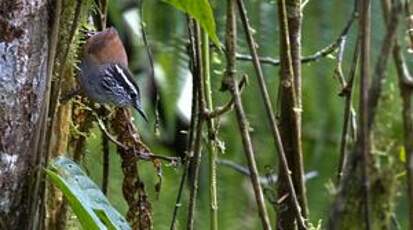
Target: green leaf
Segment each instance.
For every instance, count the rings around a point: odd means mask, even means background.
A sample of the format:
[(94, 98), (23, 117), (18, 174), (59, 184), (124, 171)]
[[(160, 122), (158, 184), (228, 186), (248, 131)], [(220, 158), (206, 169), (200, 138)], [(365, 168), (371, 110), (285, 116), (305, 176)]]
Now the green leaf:
[(98, 186), (88, 177), (76, 163), (64, 157), (57, 157), (45, 170), (51, 182), (60, 189), (67, 199), (69, 204), (79, 220), (84, 229), (104, 229), (127, 230), (131, 229), (126, 220), (111, 205), (105, 196), (100, 190)]
[(115, 225), (112, 222), (109, 217), (104, 210), (98, 209), (99, 210), (94, 210), (96, 214), (103, 222), (107, 226), (109, 230), (115, 230), (117, 229)]
[(51, 182), (61, 190), (67, 199), (69, 204), (74, 212), (78, 218), (81, 224), (84, 229), (89, 229), (93, 230), (106, 229), (97, 216), (93, 212), (93, 210), (89, 210), (86, 206), (83, 205), (81, 199), (77, 198), (75, 194), (70, 187), (64, 180), (61, 176), (49, 169), (45, 169), (46, 172)]
[(216, 46), (221, 47), (221, 44), (216, 33), (216, 27), (213, 14), (212, 9), (208, 1), (209, 0), (164, 0), (165, 2), (170, 4), (176, 8), (190, 15), (197, 20), (197, 21), (201, 26), (208, 34), (208, 35), (215, 44)]

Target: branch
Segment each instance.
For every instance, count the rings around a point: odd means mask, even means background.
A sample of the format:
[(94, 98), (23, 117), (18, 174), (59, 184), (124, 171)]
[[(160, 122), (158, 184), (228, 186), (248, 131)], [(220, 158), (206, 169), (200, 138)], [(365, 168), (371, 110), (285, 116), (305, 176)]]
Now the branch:
[[(259, 214), (263, 228), (267, 230), (271, 229), (271, 224), (268, 215), (265, 203), (263, 191), (260, 183), (259, 182), (259, 175), (255, 159), (255, 155), (249, 131), (249, 123), (246, 117), (241, 98), (237, 82), (235, 79), (235, 58), (236, 48), (237, 32), (235, 11), (236, 7), (236, 0), (228, 0), (227, 9), (226, 45), (227, 51), (227, 60), (226, 75), (224, 80), (234, 99), (237, 120), (239, 129), (241, 133), (242, 141), (248, 164), (249, 169), (251, 173), (250, 177), (254, 192)], [(237, 1), (242, 20), (245, 21), (247, 20), (245, 12), (245, 8), (242, 1)], [(248, 27), (246, 33), (250, 32)], [(248, 40), (252, 39), (250, 35)]]
[(154, 112), (155, 118), (155, 122), (154, 133), (159, 136), (160, 122), (159, 110), (160, 102), (159, 104), (160, 99), (158, 85), (156, 83), (154, 65), (154, 61), (152, 51), (149, 45), (145, 28), (144, 18), (143, 5), (144, 0), (138, 0), (138, 4), (140, 21), (140, 26), (142, 38), (144, 44), (147, 57), (149, 61), (150, 71), (149, 75), (150, 77), (150, 81), (152, 81), (153, 89), (153, 95), (155, 95), (155, 103), (154, 107), (155, 113)]
[(400, 76), (403, 78), (401, 80), (404, 85), (404, 86), (408, 87), (413, 88), (413, 77), (410, 72), (408, 68), (407, 64), (401, 50), (401, 48), (397, 41), (393, 50), (393, 56), (396, 67), (398, 72), (400, 72)]
[[(172, 164), (173, 165), (177, 165), (180, 161), (181, 163), (181, 159), (177, 157), (171, 157), (152, 153), (150, 149), (140, 140), (135, 140), (139, 145), (139, 147), (144, 150), (138, 152), (140, 153), (136, 154), (137, 151), (134, 151), (138, 158), (142, 160), (153, 160), (157, 159), (166, 161)], [(99, 127), (102, 131), (105, 136), (112, 142), (123, 150), (128, 151), (135, 148), (135, 146), (129, 147), (126, 145), (117, 140), (114, 136), (110, 134), (105, 126), (103, 121), (99, 117), (92, 109), (88, 108), (89, 111), (92, 111), (92, 113), (95, 117), (97, 121)]]
[(103, 194), (107, 195), (108, 188), (109, 182), (110, 163), (110, 156), (109, 158), (110, 152), (108, 139), (106, 134), (106, 138), (102, 137), (102, 143), (103, 161), (102, 184), (101, 189), (103, 193)]
[[(232, 161), (223, 159), (219, 159), (218, 161), (217, 159), (217, 163), (228, 167), (244, 175), (249, 177), (251, 174), (248, 168), (242, 165), (236, 163)], [(277, 183), (278, 179), (278, 175), (274, 173), (274, 174), (259, 177), (260, 184), (264, 186)], [(305, 179), (306, 181), (314, 178), (318, 176), (318, 172), (316, 171), (311, 171), (307, 173), (306, 172)]]
[[(115, 140), (107, 131), (105, 127), (109, 125), (109, 123), (107, 119), (103, 121), (99, 119), (98, 122), (99, 125), (103, 134), (106, 134), (101, 136), (102, 154), (103, 165), (102, 170), (102, 182), (101, 189), (104, 194), (107, 195), (108, 186), (109, 184), (110, 162), (110, 157), (109, 138), (113, 138)], [(98, 117), (107, 117), (109, 113), (109, 110), (104, 106), (103, 106), (98, 109), (97, 114), (98, 112)]]
[(120, 142), (108, 132), (105, 126), (103, 121), (101, 120), (97, 114), (93, 112), (92, 114), (94, 115), (97, 120), (97, 122), (100, 128), (107, 138), (112, 142), (119, 147), (120, 147), (124, 150), (129, 150), (129, 147), (128, 147)]
[[(196, 82), (195, 77), (192, 77), (193, 84), (192, 85), (192, 100), (191, 117), (189, 131), (188, 139), (188, 143), (185, 155), (183, 172), (181, 178), (176, 200), (173, 212), (170, 230), (176, 230), (176, 220), (179, 208), (181, 205), (181, 199), (185, 183), (190, 166), (192, 154), (195, 152), (195, 144), (199, 137), (196, 136), (198, 129), (199, 124), (198, 109), (198, 90)], [(187, 15), (187, 26), (190, 44), (189, 42), (188, 56), (192, 58), (190, 58), (190, 69), (192, 73), (192, 76), (196, 76), (197, 72), (197, 68), (198, 64), (196, 56), (195, 35), (193, 25), (193, 19), (190, 19)]]
[[(357, 38), (355, 50), (354, 48), (352, 63), (350, 68), (349, 79), (345, 86), (340, 94), (345, 97), (344, 114), (343, 127), (341, 136), (340, 149), (339, 163), (338, 165), (337, 184), (340, 184), (340, 181), (344, 172), (344, 169), (347, 164), (348, 153), (347, 152), (347, 140), (349, 124), (352, 122), (354, 116), (352, 113), (353, 108), (352, 104), (353, 90), (354, 81), (357, 69), (357, 64), (359, 60), (359, 41)], [(354, 135), (353, 138), (354, 140)]]
[(370, 56), (371, 22), (371, 7), (370, 0), (362, 0), (360, 4), (361, 10), (360, 8), (361, 16), (359, 25), (360, 37), (360, 46), (361, 52), (360, 67), (360, 84), (359, 123), (360, 131), (358, 137), (358, 143), (356, 146), (361, 159), (362, 181), (362, 188), (365, 226), (367, 230), (371, 230), (371, 216), (370, 193), (369, 168), (370, 149), (368, 117), (370, 107), (369, 106), (369, 93), (368, 95), (370, 73), (369, 69), (370, 65)]
[(188, 208), (187, 225), (187, 230), (192, 230), (194, 229), (196, 202), (197, 198), (198, 188), (199, 171), (202, 155), (201, 151), (202, 147), (201, 143), (202, 139), (202, 130), (204, 122), (203, 115), (202, 113), (205, 109), (206, 104), (203, 83), (200, 75), (202, 74), (204, 66), (202, 65), (201, 48), (201, 41), (200, 28), (199, 24), (194, 22), (193, 20), (195, 29), (194, 34), (194, 38), (192, 46), (197, 65), (195, 68), (194, 83), (196, 86), (197, 91), (198, 109), (196, 116), (198, 117), (198, 126), (197, 124), (194, 140), (193, 152), (189, 152), (190, 159), (190, 163), (193, 168), (193, 176), (190, 182), (190, 195)]
[(368, 115), (368, 126), (370, 131), (374, 122), (375, 114), (378, 104), (382, 89), (382, 86), (386, 76), (386, 72), (391, 53), (393, 49), (395, 43), (399, 21), (399, 15), (402, 9), (400, 4), (393, 4), (393, 6), (387, 23), (387, 31), (383, 40), (380, 54), (375, 67), (374, 77), (372, 80), (371, 86), (368, 93), (368, 97), (369, 101), (368, 104), (370, 109)]
[[(101, 137), (102, 145), (103, 164), (102, 171), (102, 191), (106, 196), (107, 194), (108, 186), (109, 182), (110, 162), (110, 156), (109, 158), (110, 153), (108, 137), (108, 135), (105, 135)], [(103, 31), (106, 27), (107, 14), (108, 6), (108, 0), (98, 0), (97, 2), (98, 4), (98, 8), (97, 6), (99, 16), (99, 20), (97, 20), (100, 28)], [(98, 112), (100, 116), (101, 117), (105, 117), (107, 116), (109, 111), (103, 106)], [(104, 122), (106, 127), (110, 123), (106, 120)]]
[(302, 13), (304, 9), (309, 2), (311, 0), (304, 0), (301, 4), (300, 8), (301, 10)]
[[(210, 221), (210, 230), (218, 230), (218, 209), (217, 186), (217, 170), (216, 166), (217, 154), (217, 131), (215, 123), (215, 119), (211, 118), (206, 120), (208, 130), (207, 147), (209, 159), (208, 163), (209, 173), (209, 199)], [(200, 75), (202, 79), (204, 90), (205, 95), (204, 95), (206, 103), (204, 109), (213, 110), (213, 105), (211, 84), (210, 69), (210, 57), (209, 40), (207, 32), (204, 30), (201, 31), (202, 48), (201, 50), (203, 70), (202, 74)]]
[[(298, 229), (307, 229), (306, 219), (308, 215), (308, 209), (305, 191), (304, 176), (304, 168), (302, 148), (301, 129), (302, 95), (301, 62), (300, 63), (301, 49), (300, 35), (301, 27), (301, 12), (297, 0), (287, 1), (281, 0), (277, 2), (280, 32), (280, 52), (281, 62), (279, 91), (281, 118), (280, 127), (283, 132), (283, 141), (285, 149), (284, 154), (279, 154), (279, 161), (283, 163), (279, 170), (281, 178), (278, 188), (279, 204), (280, 211), (277, 214), (277, 225), (287, 228), (292, 224)], [(288, 197), (287, 202), (283, 203), (281, 197)]]
[[(204, 116), (207, 118), (205, 119), (210, 119), (218, 117), (232, 110), (233, 109), (234, 101), (235, 100), (233, 96), (230, 101), (226, 104), (222, 106), (218, 107), (214, 110), (210, 112), (208, 111), (204, 111)], [(246, 75), (244, 75), (240, 82), (238, 86), (241, 94), (244, 88), (244, 87), (247, 83)]]
[[(354, 109), (352, 104), (353, 90), (353, 84), (357, 69), (357, 65), (359, 60), (359, 56), (360, 44), (359, 39), (356, 39), (356, 43), (355, 48), (353, 54), (352, 63), (350, 69), (349, 78), (347, 82), (344, 78), (342, 68), (342, 63), (344, 52), (344, 46), (345, 40), (344, 38), (342, 44), (340, 47), (340, 51), (337, 55), (337, 60), (336, 73), (339, 74), (339, 79), (341, 79), (342, 85), (342, 89), (339, 95), (345, 98), (343, 127), (341, 135), (340, 150), (339, 162), (338, 166), (337, 179), (337, 184), (339, 184), (346, 164), (348, 155), (347, 152), (347, 140), (349, 124), (351, 124), (353, 141), (355, 138), (356, 126)], [(353, 9), (352, 16), (349, 23), (347, 23), (347, 33), (345, 28), (341, 34), (342, 35), (347, 34), (353, 21), (357, 17), (358, 13), (357, 0), (355, 0)]]
[[(336, 40), (320, 50), (310, 55), (302, 57), (301, 59), (301, 63), (305, 64), (311, 62), (318, 61), (322, 58), (326, 57), (330, 54), (336, 51), (339, 47), (343, 40), (345, 40), (351, 27), (352, 26), (354, 21), (357, 17), (357, 13), (354, 12), (351, 16), (347, 23), (345, 27), (342, 31), (339, 36)], [(259, 57), (259, 61), (263, 64), (267, 64), (275, 66), (279, 66), (280, 64), (280, 60), (269, 57)], [(251, 55), (245, 54), (236, 53), (236, 59), (242, 61), (253, 61), (253, 57)]]
[(96, 9), (99, 17), (99, 20), (97, 20), (97, 26), (98, 30), (103, 30), (106, 28), (107, 14), (108, 4), (108, 0), (95, 0), (95, 2), (97, 5)]

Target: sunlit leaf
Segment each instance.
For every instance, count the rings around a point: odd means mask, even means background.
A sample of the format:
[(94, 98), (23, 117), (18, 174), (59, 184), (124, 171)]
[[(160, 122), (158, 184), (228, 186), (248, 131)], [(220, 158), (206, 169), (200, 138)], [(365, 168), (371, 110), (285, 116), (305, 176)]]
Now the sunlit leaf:
[(70, 188), (63, 178), (53, 171), (45, 168), (45, 170), (51, 182), (61, 190), (65, 196), (74, 213), (75, 213), (84, 229), (89, 229), (93, 230), (106, 229), (106, 228), (101, 222), (98, 217), (94, 214), (93, 210), (90, 209), (86, 206), (82, 204), (82, 200), (75, 196), (74, 188)]
[(208, 34), (212, 41), (219, 47), (221, 47), (221, 44), (217, 36), (216, 31), (216, 27), (212, 10), (208, 0), (163, 0), (176, 8), (190, 15), (197, 20), (197, 21), (201, 26)]
[(84, 229), (104, 229), (127, 230), (131, 229), (126, 220), (111, 205), (99, 188), (82, 170), (76, 163), (71, 160), (64, 157), (59, 157), (52, 161), (46, 172), (52, 183), (58, 187), (63, 193), (67, 199), (72, 209), (78, 218), (81, 224)]

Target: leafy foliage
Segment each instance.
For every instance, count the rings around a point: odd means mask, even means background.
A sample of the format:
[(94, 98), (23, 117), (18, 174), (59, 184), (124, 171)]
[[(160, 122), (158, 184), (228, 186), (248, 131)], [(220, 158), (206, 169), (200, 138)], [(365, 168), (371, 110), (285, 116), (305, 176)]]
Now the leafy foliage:
[(219, 47), (221, 46), (218, 38), (216, 32), (216, 27), (212, 10), (208, 0), (200, 0), (196, 1), (192, 0), (166, 0), (164, 1), (170, 4), (176, 8), (186, 13), (187, 13), (193, 17), (199, 22), (202, 27), (208, 34), (212, 41)]
[(76, 163), (64, 157), (58, 157), (49, 165), (48, 169), (45, 169), (50, 181), (62, 191), (67, 200), (80, 222), (84, 229), (113, 229), (126, 230), (131, 229), (127, 222), (118, 211), (114, 209), (99, 188), (82, 170)]

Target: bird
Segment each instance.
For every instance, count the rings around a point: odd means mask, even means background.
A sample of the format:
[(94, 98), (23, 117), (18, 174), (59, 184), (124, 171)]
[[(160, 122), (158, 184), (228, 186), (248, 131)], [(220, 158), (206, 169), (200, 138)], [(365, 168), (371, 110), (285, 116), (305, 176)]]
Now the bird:
[(87, 39), (83, 49), (83, 56), (80, 64), (79, 85), (84, 94), (93, 101), (104, 104), (112, 104), (119, 107), (127, 107), (131, 106), (136, 109), (146, 122), (148, 120), (142, 106), (140, 90), (138, 85), (134, 79), (128, 67), (128, 58), (123, 44), (116, 29), (112, 26), (102, 31), (94, 33)]

